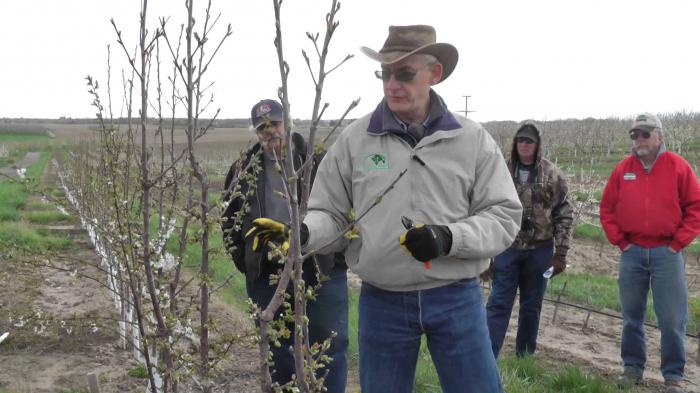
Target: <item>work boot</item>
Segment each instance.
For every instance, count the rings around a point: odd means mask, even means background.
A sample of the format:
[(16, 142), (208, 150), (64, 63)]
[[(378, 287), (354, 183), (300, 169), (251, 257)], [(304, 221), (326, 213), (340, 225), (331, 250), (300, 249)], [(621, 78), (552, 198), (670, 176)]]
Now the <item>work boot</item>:
[(637, 375), (626, 371), (616, 378), (616, 383), (619, 387), (626, 388), (630, 388), (634, 385), (639, 385), (642, 381), (642, 375)]
[(681, 386), (681, 381), (677, 380), (666, 380), (664, 384), (666, 388), (665, 392), (668, 393), (684, 393), (684, 391)]

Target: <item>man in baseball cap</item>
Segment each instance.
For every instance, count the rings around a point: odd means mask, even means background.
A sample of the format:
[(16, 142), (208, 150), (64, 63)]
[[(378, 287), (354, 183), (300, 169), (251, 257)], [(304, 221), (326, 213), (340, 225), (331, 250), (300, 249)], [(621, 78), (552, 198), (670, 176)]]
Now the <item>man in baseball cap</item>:
[(256, 134), (265, 156), (272, 160), (274, 157), (281, 158), (283, 154), (282, 150), (284, 143), (285, 130), (284, 121), (284, 111), (282, 106), (278, 101), (269, 99), (264, 99), (255, 104), (251, 110), (251, 117), (252, 129)]
[(513, 139), (508, 167), (523, 207), (523, 217), (520, 230), (514, 242), (507, 250), (495, 257), (491, 268), (482, 274), (483, 280), (494, 279), (486, 308), (490, 336), (494, 355), (498, 357), (504, 342), (517, 292), (519, 292), (519, 314), (515, 344), (515, 354), (520, 357), (535, 353), (542, 305), (548, 278), (542, 274), (551, 268), (552, 277), (564, 271), (572, 232), (573, 210), (568, 184), (562, 171), (551, 161), (544, 157), (539, 129), (533, 121), (524, 121), (517, 130)]
[(689, 245), (700, 232), (700, 187), (693, 169), (683, 157), (666, 150), (663, 140), (663, 127), (658, 117), (650, 113), (642, 113), (635, 118), (629, 131), (633, 152), (617, 165), (610, 176), (602, 195), (600, 210), (600, 220), (609, 241), (621, 249), (619, 272), (619, 296), (624, 323), (622, 332), (621, 353), (624, 369), (618, 381), (622, 385), (638, 384), (642, 381), (646, 360), (646, 348), (644, 326), (648, 291), (652, 290), (655, 310), (661, 335), (661, 370), (668, 393), (683, 393), (681, 382), (684, 376), (686, 323), (688, 318), (688, 306), (684, 259), (681, 250)]
[(270, 99), (264, 99), (255, 104), (251, 110), (251, 115), (252, 127), (256, 130), (263, 125), (267, 124), (272, 125), (273, 122), (282, 122), (284, 119), (284, 111), (282, 106), (278, 101)]
[[(269, 221), (289, 223), (290, 219), (288, 201), (284, 196), (286, 178), (276, 169), (286, 152), (282, 149), (286, 135), (283, 106), (277, 101), (265, 98), (251, 108), (251, 125), (259, 140), (230, 169), (225, 181), (224, 206), (222, 225), (225, 246), (230, 253), (235, 265), (246, 277), (246, 288), (249, 298), (261, 308), (265, 308), (273, 298), (277, 285), (271, 285), (271, 276), (279, 275), (281, 266), (276, 258), (268, 256), (267, 247), (258, 247), (251, 237), (244, 237), (253, 226), (254, 220), (264, 217)], [(321, 343), (330, 338), (332, 343), (325, 353), (331, 362), (325, 362), (316, 372), (318, 376), (325, 376), (324, 385), (328, 392), (344, 393), (347, 379), (348, 309), (347, 267), (340, 252), (327, 255), (315, 255), (312, 262), (304, 264), (302, 278), (308, 287), (319, 285), (314, 299), (307, 302), (309, 340), (311, 344)], [(293, 338), (279, 337), (281, 346), (271, 346), (270, 350), (273, 355), (271, 365), (272, 381), (282, 386), (291, 382), (295, 373), (294, 354), (290, 349), (293, 345)], [(291, 133), (292, 159), (297, 171), (306, 160), (306, 143), (301, 134)], [(313, 161), (314, 172), (322, 157), (314, 155)], [(297, 190), (301, 190), (302, 177), (297, 177)], [(296, 331), (294, 326), (289, 325), (290, 331)]]
[(629, 134), (633, 144), (633, 152), (639, 159), (644, 167), (650, 169), (654, 162), (665, 147), (663, 143), (663, 130), (661, 121), (656, 115), (646, 112), (638, 115), (633, 122)]

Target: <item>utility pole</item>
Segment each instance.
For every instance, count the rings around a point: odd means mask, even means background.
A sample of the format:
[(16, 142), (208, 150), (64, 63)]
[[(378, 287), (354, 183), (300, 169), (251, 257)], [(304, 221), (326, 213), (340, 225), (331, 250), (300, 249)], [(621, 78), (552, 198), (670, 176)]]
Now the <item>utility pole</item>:
[(465, 108), (464, 110), (460, 110), (457, 112), (463, 112), (465, 115), (467, 118), (469, 113), (477, 112), (473, 110), (468, 110), (468, 99), (472, 96), (468, 95), (464, 95), (463, 97), (465, 98)]

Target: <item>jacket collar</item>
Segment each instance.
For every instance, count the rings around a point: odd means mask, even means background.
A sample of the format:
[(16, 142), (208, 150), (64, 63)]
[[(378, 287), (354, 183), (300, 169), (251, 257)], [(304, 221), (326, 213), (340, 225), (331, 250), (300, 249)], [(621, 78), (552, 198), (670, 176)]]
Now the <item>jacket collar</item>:
[[(448, 110), (446, 105), (440, 96), (431, 89), (430, 92), (430, 109), (427, 117), (423, 124), (425, 128), (425, 136), (430, 135), (439, 130), (452, 130), (461, 128), (461, 124), (456, 119), (452, 113)], [(367, 131), (370, 134), (380, 135), (389, 132), (399, 134), (403, 134), (407, 133), (404, 123), (399, 121), (397, 117), (391, 112), (384, 98), (378, 105), (371, 116)]]
[(637, 160), (644, 169), (648, 172), (650, 172), (653, 167), (658, 160), (661, 155), (667, 151), (667, 149), (664, 142), (662, 142), (660, 146), (656, 156), (653, 161), (649, 167), (646, 167), (644, 163), (639, 157), (634, 147), (632, 147), (631, 152), (632, 154)]

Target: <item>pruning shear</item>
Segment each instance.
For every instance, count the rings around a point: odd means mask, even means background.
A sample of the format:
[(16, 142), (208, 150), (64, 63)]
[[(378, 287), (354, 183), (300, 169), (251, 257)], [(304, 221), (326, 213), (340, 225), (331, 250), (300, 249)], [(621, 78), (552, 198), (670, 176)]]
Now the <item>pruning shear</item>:
[[(415, 227), (414, 221), (408, 217), (406, 216), (401, 216), (401, 221), (405, 229), (409, 230)], [(431, 269), (432, 266), (431, 261), (425, 261), (423, 266), (427, 269)], [(421, 225), (423, 224), (418, 224)]]

